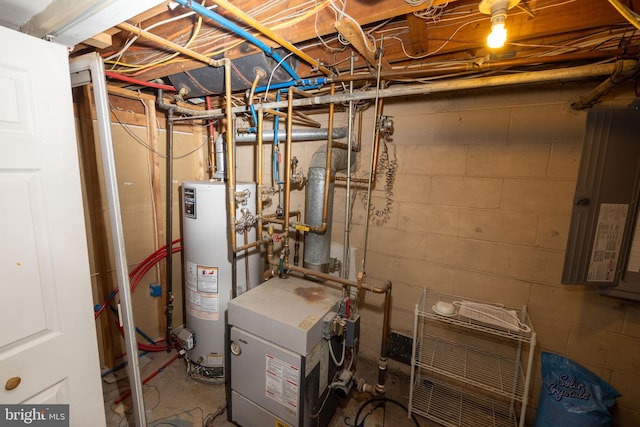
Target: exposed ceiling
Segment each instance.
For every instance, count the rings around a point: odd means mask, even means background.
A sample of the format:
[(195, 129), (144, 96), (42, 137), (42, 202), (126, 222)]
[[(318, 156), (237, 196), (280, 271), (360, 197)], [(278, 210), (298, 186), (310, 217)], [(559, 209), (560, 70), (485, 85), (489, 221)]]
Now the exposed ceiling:
[[(377, 76), (378, 67), (384, 80), (393, 83), (450, 78), (549, 69), (636, 57), (640, 54), (640, 26), (636, 12), (640, 12), (640, 1), (625, 0), (522, 0), (508, 11), (506, 22), (508, 41), (502, 49), (486, 48), (486, 38), (491, 29), (491, 17), (479, 11), (479, 0), (235, 0), (200, 0), (202, 4), (223, 20), (215, 22), (177, 3), (165, 2), (128, 20), (128, 23), (197, 53), (216, 58), (227, 56), (234, 60), (234, 86), (240, 93), (252, 84), (258, 67), (266, 71), (259, 84), (270, 84), (292, 79), (285, 69), (289, 64), (300, 78), (346, 75), (353, 55), (355, 73)], [(103, 31), (106, 42), (76, 45), (73, 55), (97, 49), (105, 59), (107, 69), (120, 75), (143, 81), (162, 79), (168, 84), (190, 86), (195, 96), (210, 92), (221, 92), (221, 76), (204, 63), (177, 53), (129, 30), (114, 26)], [(0, 1), (11, 4), (3, 20), (25, 21), (25, 14), (38, 12), (46, 2)], [(269, 50), (291, 45), (295, 48), (293, 56), (290, 48), (283, 48), (270, 57), (255, 46), (264, 44)], [(249, 41), (227, 29), (234, 26), (250, 34)], [(15, 7), (27, 3), (32, 7), (18, 12)], [(113, 83), (124, 87), (131, 84), (114, 79)], [(186, 5), (192, 0), (179, 0)], [(484, 0), (493, 3), (500, 0)]]

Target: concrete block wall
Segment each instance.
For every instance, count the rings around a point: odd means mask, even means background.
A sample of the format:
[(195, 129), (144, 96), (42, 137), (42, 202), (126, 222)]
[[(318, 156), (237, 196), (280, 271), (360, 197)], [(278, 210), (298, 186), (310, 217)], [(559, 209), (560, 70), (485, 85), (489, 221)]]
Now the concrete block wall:
[[(601, 296), (595, 289), (579, 286), (564, 286), (560, 282), (586, 116), (586, 112), (574, 112), (569, 103), (593, 88), (592, 84), (572, 84), (538, 88), (520, 88), (406, 99), (385, 100), (384, 114), (392, 117), (396, 128), (392, 143), (387, 144), (390, 155), (397, 154), (397, 171), (393, 185), (392, 210), (388, 220), (381, 226), (372, 221), (368, 236), (365, 267), (368, 282), (391, 280), (393, 284), (392, 329), (411, 334), (413, 326), (413, 309), (423, 288), (520, 307), (527, 306), (539, 337), (531, 396), (531, 415), (535, 414), (540, 384), (539, 351), (544, 350), (561, 354), (589, 368), (624, 394), (618, 400), (617, 421), (622, 426), (640, 425), (640, 307), (637, 303)], [(362, 355), (378, 357), (382, 314), (380, 297), (367, 294), (363, 306)], [(364, 205), (362, 195), (355, 195), (350, 244), (361, 258), (364, 239)], [(364, 114), (363, 151), (360, 156), (358, 177), (366, 174), (372, 137), (372, 108)], [(345, 190), (338, 187), (335, 198), (333, 241), (343, 243)], [(385, 207), (384, 179), (381, 175), (371, 202), (377, 207)], [(607, 103), (629, 103), (632, 93), (621, 90), (609, 95)]]

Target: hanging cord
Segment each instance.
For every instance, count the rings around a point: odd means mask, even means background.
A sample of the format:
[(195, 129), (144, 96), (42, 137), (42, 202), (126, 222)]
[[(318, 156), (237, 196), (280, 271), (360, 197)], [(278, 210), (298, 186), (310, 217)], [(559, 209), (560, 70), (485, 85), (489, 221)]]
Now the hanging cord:
[[(397, 162), (397, 155), (396, 146), (393, 144), (393, 151), (391, 160), (389, 157), (388, 143), (391, 142), (390, 138), (384, 138), (383, 143), (383, 147), (375, 173), (378, 176), (384, 174), (385, 178), (384, 192), (385, 196), (385, 206), (381, 209), (376, 208), (373, 203), (369, 203), (369, 214), (376, 225), (381, 226), (385, 224), (389, 220), (393, 205), (393, 186), (398, 167)], [(361, 193), (363, 197), (363, 202), (366, 202), (364, 193)]]

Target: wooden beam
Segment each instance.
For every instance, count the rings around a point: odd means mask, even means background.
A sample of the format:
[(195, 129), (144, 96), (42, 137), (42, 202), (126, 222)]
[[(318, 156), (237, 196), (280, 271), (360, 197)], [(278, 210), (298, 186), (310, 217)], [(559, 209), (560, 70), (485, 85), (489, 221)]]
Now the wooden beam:
[(427, 21), (416, 16), (412, 13), (406, 15), (407, 22), (409, 29), (409, 34), (411, 43), (410, 46), (410, 51), (412, 55), (421, 55), (427, 53), (428, 40), (427, 31)]
[[(582, 0), (578, 3), (572, 3), (573, 7), (569, 8), (560, 7), (543, 9), (535, 11), (536, 17), (532, 18), (525, 11), (515, 8), (511, 10), (507, 18), (508, 39), (512, 42), (555, 45), (561, 43), (573, 34), (582, 37), (594, 32), (612, 26), (624, 24), (624, 20), (609, 3), (596, 0)], [(458, 26), (440, 26), (435, 23), (429, 26), (428, 40), (426, 40), (426, 54), (434, 54), (423, 59), (425, 64), (432, 60), (463, 59), (478, 55), (489, 54), (489, 49), (485, 46), (486, 36), (490, 30), (490, 18), (485, 19), (458, 28)], [(310, 46), (306, 51), (310, 55), (328, 63), (340, 63), (342, 72), (348, 70), (349, 51), (330, 53), (322, 46)], [(387, 39), (384, 44), (385, 58), (393, 65), (411, 65), (413, 61), (404, 54), (399, 39)], [(407, 26), (406, 22), (396, 21), (384, 27), (387, 32), (400, 32)], [(399, 36), (407, 50), (410, 46), (411, 40), (408, 33)], [(513, 49), (517, 54), (518, 48), (508, 45), (503, 49)], [(476, 9), (477, 5), (471, 5), (470, 8)], [(300, 71), (301, 76), (306, 76), (304, 72)], [(466, 21), (461, 20), (460, 26)], [(471, 20), (478, 20), (477, 16)]]
[[(78, 118), (80, 130), (80, 138), (78, 143), (80, 163), (83, 177), (84, 190), (86, 195), (87, 217), (89, 229), (97, 289), (98, 303), (102, 303), (104, 298), (111, 293), (115, 286), (111, 279), (109, 257), (108, 238), (104, 220), (104, 209), (98, 172), (98, 162), (96, 152), (96, 142), (94, 138), (94, 132), (92, 108), (92, 93), (90, 84), (75, 89), (74, 93), (78, 109)], [(98, 321), (101, 333), (104, 363), (111, 368), (115, 366), (115, 358), (110, 317), (110, 310), (106, 309)]]
[[(345, 12), (351, 16), (362, 26), (394, 17), (398, 15), (423, 10), (429, 7), (445, 4), (448, 0), (434, 0), (419, 6), (411, 6), (406, 3), (395, 0), (379, 0), (375, 2), (348, 2)], [(282, 29), (274, 30), (276, 34), (295, 44), (304, 41), (336, 32), (334, 25), (335, 15), (331, 7), (325, 7), (315, 15), (295, 24)], [(186, 70), (202, 67), (197, 61), (188, 60), (180, 63), (168, 65), (167, 68), (154, 68), (137, 76), (144, 80), (150, 80)], [(245, 11), (251, 10), (261, 3), (255, 0), (239, 0), (233, 2), (234, 6)], [(290, 0), (287, 4), (287, 9), (293, 9), (305, 3), (305, 0)], [(250, 31), (257, 37), (270, 46), (277, 46), (271, 40), (261, 36), (256, 31)], [(220, 8), (214, 10), (229, 19), (238, 22), (233, 16)], [(170, 25), (165, 29), (168, 33), (175, 31), (176, 27)], [(238, 52), (228, 52), (227, 57), (235, 58)], [(216, 26), (206, 19), (203, 24)], [(232, 40), (236, 37), (232, 35), (225, 40)], [(459, 0), (449, 0), (450, 4)], [(263, 18), (257, 15), (257, 19)]]
[(359, 27), (357, 23), (350, 19), (343, 19), (335, 22), (334, 25), (338, 32), (350, 42), (353, 48), (357, 50), (360, 55), (364, 57), (369, 64), (376, 69), (379, 61), (383, 70), (390, 70), (391, 66), (386, 59), (377, 57), (378, 52), (372, 51), (373, 47), (371, 45), (370, 41), (365, 38), (361, 28)]
[[(459, 59), (489, 52), (485, 46), (486, 36), (490, 30), (490, 19), (477, 13), (478, 2), (457, 0), (455, 6), (470, 15), (468, 19), (460, 19), (458, 25), (429, 24), (428, 37), (421, 31), (415, 34), (415, 29), (420, 27), (419, 18), (414, 17), (404, 21), (392, 21), (382, 28), (389, 31), (396, 27), (406, 49), (417, 54), (416, 45), (425, 52), (420, 55), (433, 54), (423, 60), (427, 62), (436, 57), (440, 60), (451, 58)], [(509, 39), (514, 42), (540, 41), (544, 37), (560, 34), (569, 35), (573, 32), (591, 29), (600, 29), (608, 26), (625, 24), (625, 20), (609, 3), (598, 0), (582, 0), (566, 6), (550, 7), (538, 10), (530, 2), (534, 18), (523, 9), (515, 8), (510, 11), (507, 20)], [(315, 15), (294, 25), (274, 31), (301, 47), (310, 56), (326, 63), (339, 63), (349, 57), (349, 52), (329, 52), (323, 46), (312, 43), (307, 47), (298, 43), (317, 38), (317, 34), (324, 36), (334, 33), (335, 16), (331, 8), (324, 8)], [(374, 2), (348, 2), (346, 12), (351, 16), (366, 30), (367, 24), (376, 23), (382, 20), (401, 15), (409, 15), (428, 6), (412, 7), (405, 3), (394, 0), (381, 0)], [(150, 69), (136, 77), (149, 80), (202, 66), (195, 61), (186, 61)], [(399, 41), (395, 39), (386, 39), (384, 45), (385, 59), (389, 64), (404, 63), (408, 60)], [(243, 10), (250, 10), (257, 0), (238, 0), (233, 4)], [(227, 57), (234, 58), (241, 53), (239, 48), (227, 52)], [(302, 0), (289, 0), (288, 7), (293, 8), (301, 4)], [(219, 8), (215, 11), (231, 19), (234, 18)], [(235, 36), (230, 35), (224, 40), (236, 40)], [(434, 1), (433, 5), (441, 5), (442, 1)], [(301, 70), (306, 70), (305, 64), (300, 64)], [(207, 20), (205, 25), (216, 26)], [(300, 76), (311, 75), (309, 70)], [(406, 32), (406, 26), (411, 30)], [(405, 34), (401, 31), (404, 26)]]
[(111, 35), (110, 35), (105, 32), (103, 32), (92, 37), (84, 41), (83, 44), (95, 47), (99, 49), (103, 49), (112, 45), (112, 39)]

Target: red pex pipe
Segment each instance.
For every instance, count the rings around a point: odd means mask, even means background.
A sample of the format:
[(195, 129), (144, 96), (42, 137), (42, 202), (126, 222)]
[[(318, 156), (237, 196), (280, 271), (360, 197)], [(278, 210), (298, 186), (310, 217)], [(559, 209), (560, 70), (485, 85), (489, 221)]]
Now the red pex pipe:
[(105, 75), (108, 77), (126, 82), (164, 90), (169, 91), (177, 92), (177, 89), (173, 86), (150, 82), (133, 78), (118, 73), (107, 71), (105, 71)]

